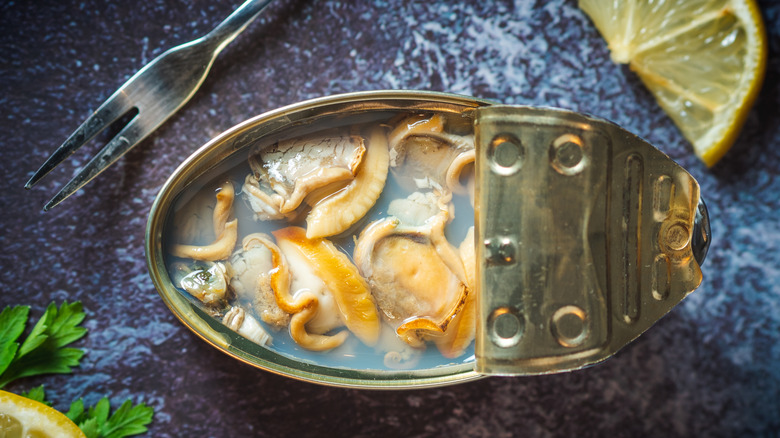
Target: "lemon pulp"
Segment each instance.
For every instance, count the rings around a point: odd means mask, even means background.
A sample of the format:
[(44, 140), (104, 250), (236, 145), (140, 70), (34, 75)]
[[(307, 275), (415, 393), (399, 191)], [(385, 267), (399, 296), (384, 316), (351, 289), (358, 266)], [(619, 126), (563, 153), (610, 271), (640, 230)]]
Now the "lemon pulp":
[(12, 438), (54, 438), (85, 437), (82, 431), (69, 419), (65, 415), (42, 403), (8, 392), (0, 391), (0, 436)]

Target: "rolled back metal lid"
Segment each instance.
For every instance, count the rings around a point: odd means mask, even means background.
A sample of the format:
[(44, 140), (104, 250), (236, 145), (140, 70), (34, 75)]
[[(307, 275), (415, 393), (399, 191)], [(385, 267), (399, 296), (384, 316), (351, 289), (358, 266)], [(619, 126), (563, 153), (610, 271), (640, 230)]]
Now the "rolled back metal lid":
[(700, 266), (709, 244), (709, 223), (696, 181), (671, 159), (640, 138), (611, 123), (576, 113), (561, 110), (499, 105), (476, 109), (476, 212), (478, 300), (479, 313), (476, 343), (476, 372), (486, 375), (527, 375), (559, 372), (580, 368), (604, 360), (640, 335), (702, 282)]

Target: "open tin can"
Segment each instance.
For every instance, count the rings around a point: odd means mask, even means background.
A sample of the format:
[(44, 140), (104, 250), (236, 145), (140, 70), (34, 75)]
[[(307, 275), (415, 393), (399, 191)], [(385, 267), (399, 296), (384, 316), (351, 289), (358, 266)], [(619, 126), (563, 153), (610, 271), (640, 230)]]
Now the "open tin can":
[[(602, 361), (637, 337), (701, 283), (701, 269), (710, 239), (707, 214), (696, 181), (668, 157), (634, 135), (609, 122), (562, 110), (500, 105), (466, 96), (420, 91), (373, 91), (325, 97), (292, 105), (247, 120), (214, 138), (188, 158), (166, 182), (152, 206), (146, 234), (147, 264), (153, 281), (168, 308), (192, 331), (219, 350), (255, 367), (301, 380), (334, 386), (368, 388), (415, 388), (445, 385), (476, 379), (486, 375), (531, 375), (575, 370)], [(473, 208), (475, 280), (469, 291), (474, 301), (474, 342), (450, 360), (435, 352), (395, 368), (374, 357), (388, 352), (375, 347), (360, 346), (355, 338), (336, 353), (306, 351), (268, 329), (274, 340), (265, 346), (223, 325), (222, 315), (184, 291), (171, 269), (170, 236), (176, 232), (173, 218), (204, 188), (243, 164), (254, 151), (278, 146), (279, 141), (330, 129), (387, 124), (405, 117), (441, 114), (459, 133), (474, 136)], [(339, 237), (349, 244), (371, 219), (363, 220)], [(252, 232), (253, 221), (238, 221), (239, 236)], [(387, 216), (387, 207), (379, 201), (369, 214)]]

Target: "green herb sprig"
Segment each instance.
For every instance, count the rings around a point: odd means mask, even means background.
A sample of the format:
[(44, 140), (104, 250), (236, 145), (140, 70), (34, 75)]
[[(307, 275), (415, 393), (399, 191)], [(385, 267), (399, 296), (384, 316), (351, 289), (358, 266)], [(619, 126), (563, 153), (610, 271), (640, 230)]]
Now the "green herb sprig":
[[(102, 397), (95, 406), (85, 409), (82, 398), (72, 402), (66, 416), (76, 424), (88, 438), (121, 438), (143, 433), (147, 431), (146, 427), (152, 420), (154, 412), (152, 408), (143, 403), (133, 406), (129, 399), (110, 415), (110, 400), (106, 397)], [(42, 385), (20, 395), (51, 406), (50, 402), (46, 399), (43, 385)]]
[(20, 345), (17, 341), (24, 331), (29, 315), (29, 306), (6, 307), (0, 314), (0, 388), (17, 379), (36, 375), (58, 373), (71, 373), (71, 367), (77, 366), (84, 353), (81, 349), (65, 347), (83, 337), (87, 332), (86, 328), (79, 326), (85, 316), (80, 302), (69, 303), (65, 302), (58, 308), (53, 302), (49, 305), (41, 318), (35, 325), (30, 333)]
[[(65, 302), (58, 308), (53, 302), (49, 305), (41, 318), (35, 325), (23, 342), (18, 342), (28, 324), (30, 307), (26, 306), (5, 307), (0, 314), (0, 389), (20, 378), (44, 374), (71, 373), (73, 367), (78, 366), (85, 352), (81, 349), (66, 347), (84, 336), (87, 330), (79, 325), (85, 318), (81, 302), (70, 303)], [(81, 429), (88, 438), (121, 438), (147, 432), (146, 426), (153, 420), (153, 409), (143, 403), (133, 406), (130, 400), (126, 401), (110, 415), (110, 403), (107, 397), (102, 397), (95, 406), (85, 409), (82, 398), (72, 402), (66, 415)], [(20, 395), (51, 406), (45, 396), (44, 386), (42, 385)]]

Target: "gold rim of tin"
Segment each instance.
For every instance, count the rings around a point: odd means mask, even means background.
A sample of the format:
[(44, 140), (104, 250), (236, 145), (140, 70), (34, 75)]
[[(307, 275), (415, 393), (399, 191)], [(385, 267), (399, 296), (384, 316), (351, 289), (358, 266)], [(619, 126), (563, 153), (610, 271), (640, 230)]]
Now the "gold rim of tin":
[(190, 182), (247, 144), (252, 143), (280, 129), (313, 120), (317, 117), (339, 113), (353, 113), (388, 110), (410, 110), (458, 112), (495, 103), (471, 97), (440, 92), (383, 90), (342, 94), (318, 98), (286, 106), (251, 118), (218, 135), (193, 153), (170, 176), (159, 192), (150, 210), (145, 237), (146, 262), (152, 281), (165, 304), (182, 323), (202, 339), (227, 355), (258, 368), (293, 379), (331, 386), (368, 389), (405, 389), (443, 386), (477, 379), (483, 377), (474, 371), (473, 363), (465, 363), (420, 370), (393, 371), (389, 370), (363, 370), (323, 366), (293, 359), (270, 349), (258, 346), (228, 329), (193, 305), (173, 285), (165, 268), (162, 250), (162, 231), (167, 215), (176, 197)]

